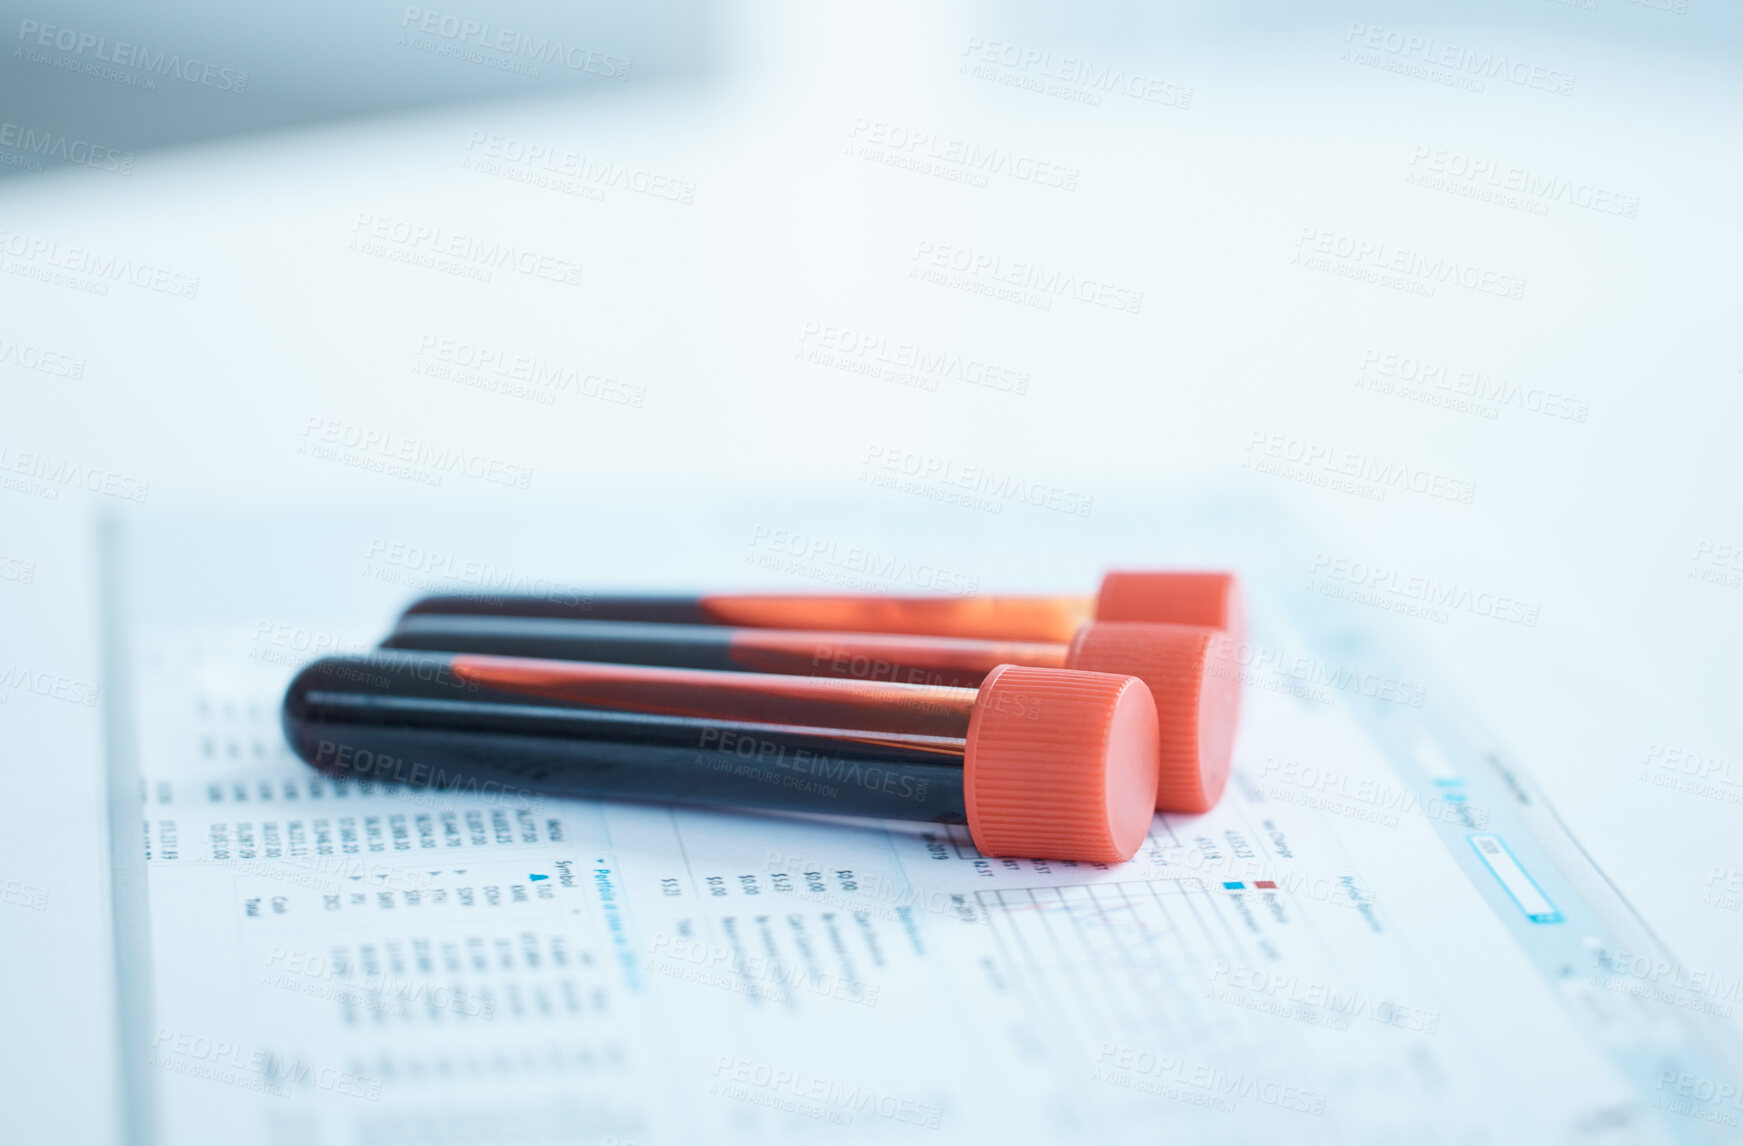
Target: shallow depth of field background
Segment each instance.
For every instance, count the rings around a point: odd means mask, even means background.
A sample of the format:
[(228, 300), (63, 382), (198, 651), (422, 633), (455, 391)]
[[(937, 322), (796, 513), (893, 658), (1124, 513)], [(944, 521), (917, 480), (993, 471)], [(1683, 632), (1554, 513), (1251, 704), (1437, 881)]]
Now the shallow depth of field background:
[[(572, 546), (574, 572), (678, 589), (729, 566), (743, 585), (824, 586), (758, 566), (758, 553), (851, 550), (868, 515), (911, 523), (896, 560), (944, 568), (982, 590), (1086, 587), (1107, 561), (1170, 558), (1170, 506), (1231, 500), (1265, 505), (1301, 526), (1269, 556), (1283, 575), (1373, 600), (1373, 614), (1446, 664), (1634, 903), (1692, 965), (1718, 966), (1743, 943), (1743, 917), (1716, 895), (1743, 864), (1734, 828), (1743, 791), (1743, 475), (1739, 475), (1742, 19), (1718, 0), (1533, 0), (1479, 4), (717, 5), (307, 6), (263, 15), (192, 3), (151, 10), (7, 1), (0, 95), (0, 555), (34, 574), (0, 580), (4, 625), (97, 679), (85, 610), (84, 526), (96, 513), (188, 508), (429, 521), (453, 510), (536, 522)], [(654, 542), (591, 552), (592, 517), (636, 520)], [(1412, 616), (1429, 581), (1490, 604)], [(1709, 783), (1695, 793), (1649, 783), (1667, 759)], [(528, 73), (527, 42), (566, 45)], [(201, 63), (189, 75), (161, 70), (164, 52)], [(83, 474), (50, 497), (44, 473)], [(407, 546), (443, 547), (409, 524)], [(897, 573), (882, 588), (924, 591)]]

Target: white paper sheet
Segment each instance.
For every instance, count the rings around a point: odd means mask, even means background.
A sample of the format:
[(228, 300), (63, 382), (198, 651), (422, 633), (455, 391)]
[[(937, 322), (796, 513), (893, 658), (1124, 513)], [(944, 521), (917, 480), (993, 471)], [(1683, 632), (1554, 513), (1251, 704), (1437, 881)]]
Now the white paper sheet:
[(1729, 1007), (1723, 984), (1692, 989), (1654, 972), (1649, 950), (1627, 934), (1515, 775), (1425, 701), (1427, 691), (1360, 650), (1263, 606), (1256, 638), (1236, 655), (1249, 684), (1235, 777), (1223, 804), (1205, 817), (1159, 815), (1138, 858), (1116, 866), (980, 858), (962, 829), (336, 784), (291, 757), (277, 725), (277, 703), (304, 641), (253, 628), (157, 627), (138, 635), (134, 662), (151, 898), (152, 1046), (142, 1049), (165, 1142), (357, 1143), (963, 1141), (1239, 1142), (1720, 1141), (1736, 1124), (1735, 1081), (1699, 1023)]

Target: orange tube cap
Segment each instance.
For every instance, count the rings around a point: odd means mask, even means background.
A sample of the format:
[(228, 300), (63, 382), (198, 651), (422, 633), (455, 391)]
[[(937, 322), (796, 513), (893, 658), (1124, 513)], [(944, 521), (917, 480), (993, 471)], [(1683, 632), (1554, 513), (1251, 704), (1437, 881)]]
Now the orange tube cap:
[(982, 682), (966, 737), (965, 788), (969, 824), (976, 847), (986, 855), (1105, 862), (1129, 860), (1146, 839), (1155, 803), (1157, 736), (1156, 706), (1147, 686), (1135, 677), (1067, 670), (999, 665)]
[(1122, 622), (1094, 622), (1081, 629), (1070, 646), (1066, 662), (1068, 669), (1129, 674), (1146, 682), (1154, 699), (1159, 721), (1157, 810), (1199, 813), (1214, 807), (1227, 783), (1241, 700), (1241, 679), (1227, 656), (1227, 640), (1219, 630), (1200, 626)]
[(1096, 621), (1148, 622), (1199, 625), (1222, 629), (1236, 643), (1244, 640), (1246, 628), (1245, 608), (1238, 578), (1230, 572), (1173, 572), (1111, 571), (1104, 577), (1097, 600), (1095, 617)]

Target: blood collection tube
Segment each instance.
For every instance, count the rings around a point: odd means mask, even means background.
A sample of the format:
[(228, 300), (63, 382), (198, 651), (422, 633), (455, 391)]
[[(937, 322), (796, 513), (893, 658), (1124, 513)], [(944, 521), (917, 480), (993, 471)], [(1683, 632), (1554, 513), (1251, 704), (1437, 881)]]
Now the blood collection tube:
[(999, 663), (1133, 675), (1149, 686), (1159, 711), (1158, 810), (1201, 813), (1215, 805), (1227, 781), (1242, 687), (1219, 630), (1197, 626), (1093, 621), (1080, 628), (1069, 643), (997, 641), (899, 634), (807, 631), (526, 617), (421, 613), (405, 615), (382, 645), (390, 648), (852, 679), (946, 688), (975, 687)]
[(1069, 642), (1080, 627), (1092, 620), (1195, 624), (1222, 629), (1237, 641), (1243, 639), (1245, 624), (1238, 579), (1228, 572), (1108, 572), (1097, 596), (945, 596), (797, 595), (765, 594), (686, 596), (633, 596), (573, 594), (521, 595), (456, 594), (427, 596), (412, 603), (406, 615), (442, 613), (721, 625), (763, 628), (902, 633), (998, 640)]
[(965, 824), (984, 855), (1113, 862), (1130, 858), (1145, 838), (1154, 808), (1157, 713), (1147, 685), (1130, 676), (1001, 664), (973, 688), (928, 689), (891, 683), (466, 655), (387, 651), (321, 659), (301, 670), (286, 692), (282, 716), (287, 739), (301, 758), (328, 775), (525, 799), (533, 795), (626, 799)]

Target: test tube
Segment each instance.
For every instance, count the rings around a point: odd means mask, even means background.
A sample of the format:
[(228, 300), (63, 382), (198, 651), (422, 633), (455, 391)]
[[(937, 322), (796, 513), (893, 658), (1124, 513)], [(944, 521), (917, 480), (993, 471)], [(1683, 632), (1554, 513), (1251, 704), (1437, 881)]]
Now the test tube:
[(1244, 638), (1245, 620), (1238, 579), (1227, 572), (1114, 571), (1105, 575), (1097, 596), (916, 596), (737, 594), (694, 596), (642, 596), (569, 594), (450, 594), (425, 596), (408, 607), (406, 615), (441, 613), (718, 625), (765, 628), (900, 633), (983, 639), (1066, 643), (1089, 620), (1194, 624), (1222, 629), (1237, 641)]
[(326, 775), (526, 799), (534, 795), (639, 800), (964, 824), (985, 855), (1115, 862), (1134, 855), (1150, 828), (1156, 783), (1157, 713), (1147, 685), (1131, 676), (1000, 664), (974, 688), (926, 689), (891, 683), (498, 657), (388, 651), (320, 659), (301, 670), (286, 692), (282, 715), (287, 740), (300, 757)]
[(1241, 696), (1241, 679), (1219, 630), (1197, 626), (1093, 621), (1080, 628), (1069, 643), (997, 641), (899, 634), (804, 631), (529, 617), (421, 613), (404, 615), (382, 647), (852, 679), (946, 688), (975, 687), (999, 663), (1133, 675), (1147, 683), (1157, 704), (1159, 728), (1157, 810), (1198, 813), (1214, 806), (1226, 785)]

